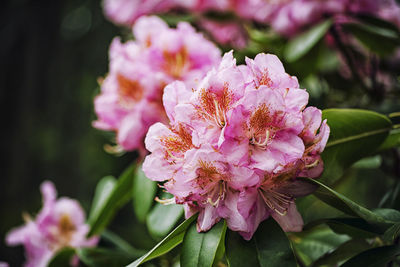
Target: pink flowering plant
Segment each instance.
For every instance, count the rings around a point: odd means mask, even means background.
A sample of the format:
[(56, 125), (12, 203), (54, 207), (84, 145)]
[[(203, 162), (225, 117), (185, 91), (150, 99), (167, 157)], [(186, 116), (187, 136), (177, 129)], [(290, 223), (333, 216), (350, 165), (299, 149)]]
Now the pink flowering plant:
[(225, 55), (218, 67), (210, 71), (194, 90), (186, 87), (182, 82), (174, 82), (166, 87), (163, 99), (170, 122), (168, 126), (158, 122), (150, 128), (145, 141), (146, 147), (152, 154), (146, 157), (143, 167), (146, 176), (156, 181), (167, 181), (164, 185), (165, 189), (176, 197), (172, 201), (184, 205), (187, 218), (198, 211), (197, 231), (207, 231), (223, 217), (231, 230), (237, 231), (247, 240), (251, 239), (260, 222), (271, 216), (278, 222), (285, 231), (301, 231), (303, 224), (302, 219), (295, 206), (295, 197), (312, 192), (314, 188), (296, 181), (297, 176), (316, 178), (322, 173), (323, 163), (320, 154), (324, 149), (329, 136), (329, 127), (324, 120), (321, 125), (321, 111), (313, 107), (306, 108), (309, 93), (300, 88), (296, 78), (287, 74), (278, 58), (269, 54), (258, 54), (254, 60), (247, 58), (246, 65), (237, 66), (231, 51)]
[(103, 152), (125, 155), (114, 160), (130, 162), (120, 177), (106, 176), (99, 180), (93, 192), (82, 191), (93, 196), (87, 218), (83, 209), (77, 201), (66, 197), (58, 198), (54, 185), (47, 181), (42, 183), (43, 207), (36, 216), (23, 215), (25, 224), (8, 232), (4, 239), (8, 246), (23, 245), (25, 253), (25, 266), (231, 266), (398, 266), (400, 257), (399, 239), (400, 235), (400, 168), (399, 96), (400, 6), (395, 0), (331, 0), (277, 0), (273, 1), (251, 0), (167, 0), (103, 0), (104, 15), (117, 25), (130, 27), (109, 43), (108, 72), (98, 79), (100, 91), (93, 99), (95, 118), (91, 123), (99, 135), (106, 131), (112, 133)]
[[(57, 193), (54, 185), (51, 181), (46, 181), (41, 184), (40, 188), (42, 195), (43, 203), (43, 207), (34, 219), (27, 214), (22, 215), (25, 221), (25, 225), (14, 229), (9, 232), (6, 238), (7, 245), (13, 246), (22, 244), (25, 248), (26, 256), (25, 266), (36, 267), (47, 266), (54, 255), (63, 249), (68, 248), (72, 248), (76, 249), (80, 248), (97, 246), (98, 237), (94, 236), (89, 238), (85, 235), (89, 234), (90, 227), (85, 221), (85, 214), (79, 203), (75, 200), (65, 197), (57, 199)], [(70, 265), (77, 266), (79, 262), (78, 258), (71, 258)]]

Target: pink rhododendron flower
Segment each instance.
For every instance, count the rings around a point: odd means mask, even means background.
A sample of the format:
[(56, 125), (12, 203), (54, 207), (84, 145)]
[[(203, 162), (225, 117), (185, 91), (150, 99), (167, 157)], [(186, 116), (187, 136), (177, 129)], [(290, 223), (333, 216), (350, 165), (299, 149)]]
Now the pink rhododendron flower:
[(146, 148), (152, 153), (145, 158), (143, 169), (149, 179), (165, 182), (163, 187), (174, 196), (174, 200), (165, 201), (184, 204), (186, 217), (199, 212), (197, 227), (199, 231), (206, 231), (222, 218), (226, 220), (229, 228), (240, 233), (246, 239), (250, 239), (256, 230), (260, 222), (271, 216), (278, 222), (284, 231), (298, 231), (302, 229), (303, 221), (295, 206), (294, 198), (309, 194), (315, 188), (302, 182), (297, 177), (318, 177), (324, 168), (320, 155), (326, 144), (329, 134), (329, 127), (321, 118), (322, 114), (320, 110), (314, 107), (306, 107), (308, 100), (308, 93), (300, 88), (296, 78), (287, 74), (281, 62), (276, 56), (268, 54), (258, 54), (254, 60), (247, 58), (246, 65), (237, 66), (232, 52), (225, 54), (219, 66), (210, 70), (194, 89), (181, 82), (170, 83), (164, 90), (163, 101), (166, 112), (170, 121), (169, 126), (159, 122), (151, 126), (145, 140)]
[(143, 139), (150, 125), (160, 121), (164, 123), (167, 119), (161, 101), (164, 86), (171, 82), (178, 80), (186, 82), (189, 87), (195, 85), (196, 81), (202, 78), (209, 69), (220, 62), (220, 50), (212, 43), (198, 33), (187, 23), (179, 23), (176, 29), (169, 28), (161, 19), (154, 17), (141, 17), (132, 29), (137, 40), (123, 43), (117, 38), (113, 40), (110, 49), (110, 72), (101, 84), (101, 94), (95, 98), (95, 111), (99, 119), (93, 123), (96, 128), (113, 131), (117, 134), (117, 143), (125, 150), (139, 149), (144, 155)]
[(37, 267), (46, 266), (54, 255), (61, 249), (67, 247), (79, 248), (80, 247), (91, 247), (96, 245), (98, 241), (98, 237), (87, 238), (86, 236), (89, 231), (89, 227), (85, 222), (85, 215), (83, 209), (77, 201), (69, 198), (64, 197), (57, 199), (56, 190), (52, 182), (47, 181), (41, 184), (41, 190), (43, 201), (43, 207), (34, 220), (27, 215), (23, 216), (26, 222), (25, 225), (12, 230), (6, 237), (6, 244), (13, 246), (22, 244), (25, 248), (27, 260), (25, 266)]

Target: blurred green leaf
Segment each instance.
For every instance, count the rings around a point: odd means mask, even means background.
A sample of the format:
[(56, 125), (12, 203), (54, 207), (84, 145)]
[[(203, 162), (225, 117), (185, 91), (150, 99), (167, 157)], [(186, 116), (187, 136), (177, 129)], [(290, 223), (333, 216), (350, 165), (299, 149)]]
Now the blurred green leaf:
[(284, 56), (287, 62), (293, 62), (297, 60), (303, 56), (315, 46), (319, 40), (321, 40), (326, 33), (332, 25), (332, 20), (327, 20), (315, 26), (309, 30), (299, 35), (295, 38), (289, 41), (286, 46), (284, 52)]
[(242, 236), (241, 236), (236, 232), (228, 230), (226, 240), (226, 256), (229, 267), (239, 267), (246, 266), (259, 267), (260, 265), (258, 259), (256, 247), (253, 239), (249, 241), (244, 240)]
[(94, 196), (90, 212), (88, 219), (88, 221), (93, 221), (99, 214), (106, 201), (107, 201), (111, 194), (117, 182), (117, 180), (112, 176), (106, 176), (99, 181), (96, 187)]
[(387, 242), (391, 242), (392, 243), (395, 239), (399, 237), (400, 233), (400, 223), (397, 223), (392, 226), (385, 232), (383, 237)]
[(324, 172), (320, 180), (331, 184), (343, 175), (343, 170), (358, 160), (375, 152), (387, 137), (392, 125), (389, 119), (385, 116), (378, 113), (366, 110), (350, 109), (328, 109), (323, 111), (323, 118), (326, 119), (331, 131), (327, 145), (322, 155), (324, 163)]
[(352, 167), (355, 168), (374, 169), (379, 168), (382, 162), (382, 157), (379, 155), (375, 155), (375, 156), (364, 158), (354, 163)]
[(152, 206), (157, 189), (157, 183), (147, 178), (142, 170), (141, 166), (136, 170), (136, 174), (133, 183), (133, 205), (136, 216), (140, 222), (145, 222), (148, 213)]
[(342, 267), (357, 267), (361, 266), (368, 267), (377, 267), (384, 266), (396, 256), (400, 255), (400, 245), (392, 245), (390, 246), (384, 246), (370, 249), (363, 252), (355, 256), (343, 264)]
[(193, 215), (193, 216), (186, 220), (176, 228), (167, 236), (148, 252), (140, 258), (133, 262), (127, 267), (134, 267), (138, 266), (143, 263), (160, 256), (165, 254), (174, 248), (178, 245), (183, 241), (184, 235), (187, 229), (191, 224), (197, 217), (197, 215)]
[(98, 248), (82, 248), (77, 250), (77, 254), (80, 260), (86, 265), (92, 267), (118, 267), (126, 265), (134, 259), (131, 255), (119, 250), (114, 250), (102, 248), (96, 247)]
[[(132, 165), (127, 168), (119, 178), (116, 183), (112, 186), (113, 183), (111, 178), (106, 177), (106, 179), (101, 181), (96, 189), (96, 194), (93, 201), (94, 205), (94, 210), (93, 215), (89, 218), (88, 222), (91, 227), (90, 231), (88, 236), (95, 235), (101, 233), (111, 220), (115, 214), (122, 206), (128, 202), (132, 195), (133, 174), (134, 174), (135, 165)], [(107, 197), (102, 196), (104, 189), (105, 191), (104, 195)], [(98, 197), (97, 194), (101, 194)]]
[(218, 248), (221, 242), (224, 243), (225, 241), (225, 235), (227, 227), (226, 222), (222, 220), (211, 228), (208, 232), (202, 233), (197, 232), (197, 227), (195, 222), (189, 227), (185, 234), (183, 241), (180, 259), (181, 266), (184, 267), (198, 266), (201, 267), (211, 267), (216, 258)]
[(296, 266), (296, 260), (293, 253), (289, 240), (286, 235), (275, 220), (271, 219), (266, 220), (260, 224), (253, 238), (258, 256), (259, 263), (261, 267), (275, 267)]
[(386, 30), (391, 31), (394, 33), (400, 34), (400, 32), (398, 26), (387, 20), (381, 19), (379, 17), (373, 16), (366, 14), (358, 14), (357, 17), (359, 20), (367, 24), (374, 25), (377, 27), (379, 27), (381, 29), (388, 29)]
[(306, 266), (310, 266), (316, 260), (325, 254), (335, 249), (340, 245), (349, 240), (349, 237), (345, 235), (339, 235), (335, 233), (330, 229), (325, 226), (321, 225), (312, 229), (297, 233), (290, 233), (289, 237), (295, 253), (298, 259)]
[(388, 136), (385, 140), (379, 147), (377, 150), (377, 152), (381, 152), (382, 151), (387, 150), (394, 147), (400, 147), (400, 129), (395, 129), (391, 131), (390, 132)]
[(378, 227), (372, 225), (360, 218), (329, 218), (327, 219), (321, 219), (313, 221), (307, 224), (303, 229), (306, 230), (317, 226), (322, 224), (326, 224), (333, 231), (338, 234), (346, 234), (353, 237), (362, 238), (370, 238), (374, 237), (383, 233), (382, 229)]
[(47, 266), (50, 267), (70, 267), (71, 265), (71, 260), (74, 255), (76, 252), (74, 248), (67, 247), (57, 252), (49, 262)]
[(352, 34), (358, 41), (368, 49), (373, 52), (381, 56), (386, 56), (392, 54), (395, 50), (400, 44), (400, 37), (399, 33), (388, 28), (370, 24), (362, 23), (347, 23), (342, 25), (343, 29), (348, 32)]
[[(148, 230), (152, 237), (159, 240), (164, 237), (169, 233), (182, 217), (184, 213), (183, 207), (181, 205), (173, 204), (166, 205), (159, 203), (157, 203), (147, 216), (146, 223)], [(173, 196), (167, 193), (164, 193), (162, 198), (172, 198)]]
[(134, 258), (137, 258), (145, 254), (146, 251), (138, 250), (131, 246), (128, 242), (124, 240), (119, 236), (112, 232), (108, 230), (105, 230), (102, 234), (102, 238), (107, 241), (113, 244), (118, 249), (126, 253)]
[(377, 227), (381, 227), (385, 230), (392, 224), (396, 222), (385, 218), (379, 214), (373, 212), (359, 205), (346, 197), (335, 191), (315, 179), (301, 178), (299, 179), (305, 180), (320, 186), (313, 194), (318, 198), (328, 204), (336, 208), (349, 215), (361, 218)]
[(352, 257), (361, 252), (371, 248), (371, 245), (363, 239), (353, 239), (355, 240), (350, 240), (344, 243), (339, 246), (333, 251), (327, 253), (313, 263), (312, 267), (323, 266), (337, 266), (346, 260)]
[(400, 213), (398, 210), (385, 208), (382, 208), (378, 209), (374, 209), (373, 212), (381, 216), (387, 220), (393, 222), (400, 222)]

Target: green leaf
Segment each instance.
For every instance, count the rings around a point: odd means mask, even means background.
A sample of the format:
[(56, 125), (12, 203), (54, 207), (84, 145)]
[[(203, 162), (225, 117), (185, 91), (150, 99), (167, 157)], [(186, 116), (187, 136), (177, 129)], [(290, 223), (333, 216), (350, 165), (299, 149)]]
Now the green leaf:
[(167, 236), (148, 252), (140, 258), (133, 262), (127, 267), (134, 267), (138, 266), (143, 263), (160, 256), (165, 254), (174, 248), (181, 243), (184, 237), (186, 230), (197, 217), (197, 215), (193, 215), (193, 216), (186, 220), (176, 228)]
[(256, 249), (258, 256), (259, 263), (261, 267), (275, 267), (296, 266), (296, 260), (292, 251), (290, 243), (286, 235), (282, 230), (278, 224), (272, 219), (268, 219), (259, 225), (258, 229), (253, 237), (255, 244)]
[(221, 242), (225, 242), (226, 222), (223, 220), (217, 224), (213, 226), (210, 230), (204, 233), (198, 233), (196, 223), (192, 223), (192, 224), (188, 229), (185, 234), (182, 247), (180, 261), (182, 267), (189, 267), (193, 266), (204, 267), (211, 267), (217, 255), (217, 250)]
[(88, 221), (92, 221), (100, 213), (102, 208), (107, 200), (110, 196), (117, 182), (117, 180), (112, 176), (106, 176), (99, 181), (96, 188), (94, 197), (92, 203), (91, 209), (89, 214)]
[(314, 221), (310, 222), (309, 224), (305, 225), (304, 230), (310, 229), (321, 224), (325, 224), (336, 233), (341, 234), (346, 234), (353, 237), (362, 238), (370, 238), (374, 237), (383, 233), (382, 229), (378, 227), (372, 225), (360, 218), (332, 218), (328, 219), (321, 219)]
[[(101, 233), (111, 220), (115, 214), (122, 206), (128, 202), (132, 195), (132, 191), (133, 175), (135, 167), (134, 164), (126, 169), (114, 185), (112, 186), (113, 183), (111, 178), (107, 177), (103, 180), (101, 180), (96, 190), (96, 194), (94, 198), (92, 210), (91, 215), (89, 218), (88, 222), (91, 227), (89, 234), (89, 236), (99, 234)], [(103, 191), (105, 192), (103, 197), (102, 195)]]
[(397, 223), (392, 226), (385, 232), (383, 237), (384, 239), (385, 240), (389, 242), (393, 242), (394, 240), (400, 236), (400, 223)]
[(227, 232), (226, 245), (226, 256), (229, 267), (240, 267), (245, 266), (260, 267), (257, 255), (257, 251), (255, 245), (254, 240), (247, 241), (241, 236), (236, 232), (228, 230)]
[(321, 40), (326, 33), (332, 25), (332, 20), (326, 20), (307, 31), (299, 35), (295, 38), (288, 42), (286, 46), (284, 52), (284, 56), (287, 62), (293, 62), (297, 60), (303, 56), (315, 46), (319, 40)]
[(381, 18), (373, 16), (366, 14), (358, 14), (357, 17), (359, 20), (367, 24), (376, 26), (377, 27), (381, 29), (391, 31), (396, 34), (400, 34), (400, 32), (398, 26), (387, 20), (379, 19)]
[[(152, 237), (159, 240), (168, 234), (178, 222), (184, 214), (183, 206), (175, 204), (165, 205), (157, 203), (147, 216), (146, 223), (148, 230)], [(167, 194), (163, 194), (163, 198), (170, 198), (174, 196)]]
[(343, 29), (348, 32), (352, 34), (358, 41), (368, 49), (373, 52), (381, 56), (386, 56), (392, 54), (396, 48), (400, 46), (400, 37), (399, 33), (391, 29), (382, 27), (375, 25), (363, 23), (347, 23), (342, 25)]
[(133, 260), (133, 257), (130, 255), (118, 250), (113, 250), (102, 248), (82, 248), (77, 250), (77, 254), (80, 260), (86, 265), (92, 267), (114, 267), (112, 266), (118, 267), (126, 265)]
[(400, 147), (400, 127), (399, 129), (395, 129), (391, 131), (385, 140), (379, 147), (377, 150), (377, 152), (379, 152), (387, 150), (391, 148), (398, 147)]
[(357, 267), (361, 266), (370, 267), (377, 267), (384, 266), (396, 256), (400, 255), (400, 245), (392, 245), (390, 246), (384, 246), (370, 249), (363, 252), (355, 256), (343, 264), (342, 267)]
[(108, 230), (105, 230), (102, 234), (102, 238), (106, 241), (107, 241), (111, 243), (116, 246), (115, 247), (129, 255), (133, 257), (133, 258), (137, 258), (145, 254), (147, 252), (145, 251), (139, 250), (133, 247), (126, 241), (114, 233)]
[(344, 169), (348, 167), (355, 162), (364, 157), (374, 153), (385, 140), (392, 126), (391, 121), (385, 116), (375, 112), (365, 110), (351, 109), (328, 109), (323, 111), (323, 119), (327, 119), (327, 122), (331, 130), (330, 136), (325, 150), (322, 154), (324, 165), (324, 172), (320, 180), (331, 184), (343, 175)]
[(68, 247), (63, 249), (62, 249), (56, 253), (53, 257), (49, 262), (47, 266), (50, 267), (69, 267), (71, 266), (71, 262), (70, 264), (72, 258), (76, 252), (75, 249)]
[(147, 178), (142, 170), (141, 166), (137, 169), (133, 184), (133, 205), (136, 216), (141, 223), (145, 222), (147, 214), (152, 206), (157, 189), (157, 183)]
[(338, 266), (338, 265), (361, 252), (371, 248), (371, 245), (367, 241), (362, 239), (361, 240), (355, 239), (354, 240), (350, 240), (342, 244), (333, 251), (327, 253), (317, 260), (312, 266)]
[(396, 222), (388, 220), (379, 214), (373, 212), (361, 206), (344, 196), (318, 181), (314, 179), (304, 178), (298, 178), (320, 186), (313, 194), (318, 198), (329, 205), (334, 207), (339, 210), (349, 215), (361, 218), (373, 225), (377, 227), (382, 227), (383, 231), (387, 229), (390, 225)]
[(349, 240), (349, 236), (335, 234), (332, 230), (325, 226), (321, 225), (312, 229), (297, 233), (290, 233), (289, 235), (294, 251), (298, 258), (304, 266), (311, 266), (312, 262), (313, 262), (325, 254), (333, 250), (345, 242)]

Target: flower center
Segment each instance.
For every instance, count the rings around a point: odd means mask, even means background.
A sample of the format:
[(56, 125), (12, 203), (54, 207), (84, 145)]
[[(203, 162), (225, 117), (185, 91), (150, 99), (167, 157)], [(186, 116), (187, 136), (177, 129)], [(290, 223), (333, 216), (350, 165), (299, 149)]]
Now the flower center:
[(201, 89), (199, 103), (200, 101), (200, 105), (196, 107), (201, 117), (206, 120), (213, 122), (217, 127), (222, 128), (226, 125), (227, 122), (226, 117), (226, 113), (230, 108), (233, 101), (233, 93), (229, 90), (227, 82), (225, 83), (223, 89), (219, 92), (215, 93), (205, 89)]
[(272, 85), (272, 81), (269, 76), (268, 70), (266, 69), (264, 69), (264, 71), (261, 76), (259, 80), (259, 85), (257, 88), (257, 90), (259, 86), (266, 85), (264, 86), (271, 87)]
[(173, 135), (165, 136), (160, 138), (161, 143), (165, 149), (166, 152), (165, 157), (168, 161), (172, 159), (171, 163), (175, 163), (177, 159), (179, 160), (183, 153), (195, 147), (192, 142), (192, 137), (190, 133), (186, 127), (179, 123), (178, 125), (170, 130), (175, 134)]
[(202, 195), (208, 197), (205, 203), (209, 203), (214, 206), (217, 206), (220, 200), (224, 200), (225, 198), (227, 186), (226, 182), (226, 178), (212, 163), (199, 160), (200, 168), (197, 169), (197, 174), (196, 183), (203, 191)]
[(118, 74), (117, 77), (119, 88), (118, 87), (120, 97), (120, 101), (128, 105), (132, 102), (137, 102), (142, 99), (143, 95), (143, 89), (139, 82), (135, 80), (131, 80), (120, 74)]
[(257, 107), (251, 116), (249, 122), (249, 132), (248, 136), (250, 143), (262, 149), (266, 149), (270, 139), (273, 138), (274, 133), (273, 124), (273, 116), (271, 116), (271, 112), (266, 104), (262, 104)]
[(174, 53), (165, 50), (163, 51), (164, 63), (163, 67), (166, 72), (170, 75), (176, 79), (180, 79), (185, 72), (190, 68), (190, 62), (188, 53), (185, 47), (182, 47), (178, 52)]

